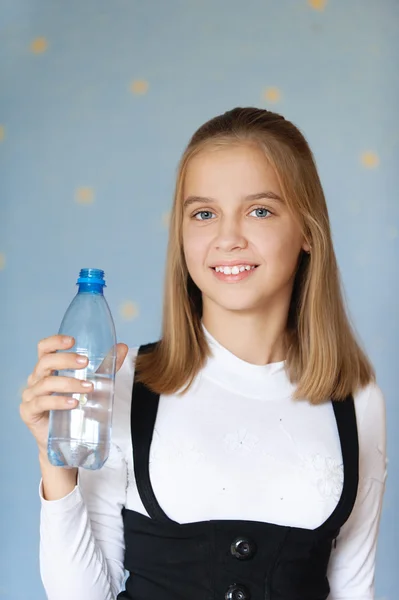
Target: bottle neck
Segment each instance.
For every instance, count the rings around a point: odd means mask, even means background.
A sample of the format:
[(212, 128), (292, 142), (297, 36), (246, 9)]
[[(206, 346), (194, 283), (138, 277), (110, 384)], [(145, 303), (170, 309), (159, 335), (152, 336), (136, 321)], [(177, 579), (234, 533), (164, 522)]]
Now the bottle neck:
[(103, 284), (95, 283), (90, 283), (84, 282), (86, 283), (82, 283), (78, 284), (78, 293), (89, 293), (99, 295), (103, 295)]

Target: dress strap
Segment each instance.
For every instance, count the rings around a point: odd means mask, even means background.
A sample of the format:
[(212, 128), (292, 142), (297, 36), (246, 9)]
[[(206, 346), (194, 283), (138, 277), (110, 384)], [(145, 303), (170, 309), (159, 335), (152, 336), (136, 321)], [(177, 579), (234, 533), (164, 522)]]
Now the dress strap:
[[(133, 452), (134, 473), (139, 494), (143, 504), (149, 516), (156, 521), (174, 523), (161, 508), (157, 500), (150, 480), (149, 467), (150, 450), (159, 402), (159, 395), (155, 393), (138, 381), (135, 374), (133, 386), (131, 409), (131, 429)], [(138, 354), (140, 355), (152, 349), (156, 344), (148, 344), (139, 348)]]
[(353, 396), (349, 395), (344, 401), (332, 401), (332, 405), (334, 410), (340, 441), (343, 464), (344, 479), (342, 493), (336, 508), (324, 524), (319, 527), (320, 530), (328, 529), (332, 527), (336, 527), (340, 528), (348, 519), (353, 509), (357, 497), (359, 477), (359, 447), (356, 414)]

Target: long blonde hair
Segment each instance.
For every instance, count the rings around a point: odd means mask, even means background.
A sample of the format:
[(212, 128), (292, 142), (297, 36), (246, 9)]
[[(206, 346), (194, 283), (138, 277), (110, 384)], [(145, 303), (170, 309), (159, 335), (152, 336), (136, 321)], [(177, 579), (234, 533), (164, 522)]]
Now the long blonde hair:
[(296, 387), (295, 399), (306, 399), (316, 405), (329, 399), (342, 400), (375, 378), (373, 367), (358, 342), (349, 321), (342, 296), (339, 272), (333, 246), (326, 202), (312, 153), (303, 135), (292, 123), (275, 113), (257, 108), (236, 108), (210, 120), (198, 129), (191, 139), (179, 163), (174, 200), (171, 216), (165, 280), (162, 335), (160, 341), (148, 352), (138, 357), (136, 367), (138, 379), (158, 394), (169, 394), (187, 390), (207, 359), (209, 350), (201, 325), (202, 309), (202, 294), (190, 277), (184, 258), (182, 238), (183, 203), (183, 187), (187, 166), (192, 157), (206, 149), (233, 144), (255, 144), (263, 150), (268, 161), (274, 167), (285, 203), (301, 225), (305, 238), (311, 245), (311, 254), (302, 253), (295, 279), (287, 323), (288, 350), (285, 365), (289, 377)]

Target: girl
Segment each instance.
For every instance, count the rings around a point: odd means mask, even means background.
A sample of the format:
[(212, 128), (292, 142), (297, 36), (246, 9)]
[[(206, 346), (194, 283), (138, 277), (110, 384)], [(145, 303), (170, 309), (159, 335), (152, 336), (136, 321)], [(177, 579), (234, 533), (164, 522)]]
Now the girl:
[[(65, 408), (65, 399), (53, 394), (80, 391), (81, 381), (51, 375), (57, 369), (74, 368), (79, 356), (54, 352), (72, 346), (74, 341), (51, 337), (39, 343), (39, 358), (23, 397), (20, 414), (38, 442), (41, 471), (41, 575), (49, 600), (308, 600), (373, 600), (377, 537), (385, 482), (385, 413), (383, 396), (376, 384), (372, 366), (356, 340), (344, 309), (325, 199), (312, 154), (303, 136), (294, 125), (277, 114), (254, 108), (237, 108), (207, 122), (193, 136), (180, 162), (172, 214), (167, 263), (162, 337), (159, 342), (133, 351), (119, 343), (111, 454), (100, 471), (66, 470), (50, 466), (46, 456), (48, 410)], [(130, 574), (123, 587), (125, 568)]]

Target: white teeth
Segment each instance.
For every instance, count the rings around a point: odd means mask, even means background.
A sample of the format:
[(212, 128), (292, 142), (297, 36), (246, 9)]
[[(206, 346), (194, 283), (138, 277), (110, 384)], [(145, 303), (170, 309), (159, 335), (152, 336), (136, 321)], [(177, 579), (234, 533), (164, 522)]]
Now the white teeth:
[(218, 272), (226, 274), (224, 275), (228, 275), (232, 274), (235, 275), (246, 270), (248, 270), (246, 271), (252, 270), (256, 267), (254, 265), (250, 266), (250, 265), (236, 265), (232, 267), (226, 266), (219, 266), (215, 267), (215, 271)]

